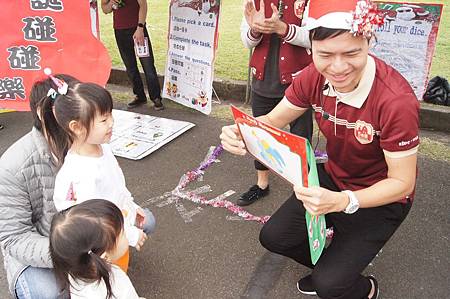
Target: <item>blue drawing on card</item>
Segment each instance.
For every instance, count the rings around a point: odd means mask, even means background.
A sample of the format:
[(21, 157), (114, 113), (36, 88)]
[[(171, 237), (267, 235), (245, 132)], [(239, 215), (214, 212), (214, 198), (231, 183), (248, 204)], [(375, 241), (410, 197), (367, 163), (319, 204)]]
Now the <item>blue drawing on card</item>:
[(296, 153), (291, 151), (288, 146), (276, 140), (272, 135), (261, 128), (250, 126), (244, 123), (240, 123), (239, 127), (248, 151), (264, 164), (276, 172), (294, 185), (298, 184), (302, 184), (303, 180), (302, 179), (301, 167), (302, 163), (300, 156)]
[(278, 151), (269, 144), (269, 142), (264, 139), (259, 137), (255, 132), (256, 131), (252, 131), (252, 135), (256, 138), (258, 147), (259, 147), (261, 157), (269, 164), (277, 168), (280, 173), (283, 173), (283, 169), (285, 168), (286, 164)]

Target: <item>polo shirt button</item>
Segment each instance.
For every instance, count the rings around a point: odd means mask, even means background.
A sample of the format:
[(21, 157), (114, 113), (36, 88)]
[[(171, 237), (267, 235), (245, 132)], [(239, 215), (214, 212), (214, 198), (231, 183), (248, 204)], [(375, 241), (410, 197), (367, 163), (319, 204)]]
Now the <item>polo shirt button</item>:
[(281, 60), (284, 60), (285, 58), (286, 57), (281, 57)]
[(264, 55), (263, 59), (265, 60), (266, 58)]
[(288, 8), (287, 4), (284, 8), (284, 9), (288, 9)]

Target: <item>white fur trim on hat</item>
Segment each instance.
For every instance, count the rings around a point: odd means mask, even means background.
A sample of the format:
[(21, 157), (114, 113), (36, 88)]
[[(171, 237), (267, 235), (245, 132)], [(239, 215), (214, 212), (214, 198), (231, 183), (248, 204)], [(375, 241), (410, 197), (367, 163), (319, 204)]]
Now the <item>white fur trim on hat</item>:
[(332, 12), (334, 13), (329, 13), (320, 17), (320, 18), (316, 19), (308, 17), (306, 20), (306, 29), (311, 30), (319, 27), (323, 27), (333, 29), (346, 29), (350, 30), (351, 28), (352, 14), (349, 12)]

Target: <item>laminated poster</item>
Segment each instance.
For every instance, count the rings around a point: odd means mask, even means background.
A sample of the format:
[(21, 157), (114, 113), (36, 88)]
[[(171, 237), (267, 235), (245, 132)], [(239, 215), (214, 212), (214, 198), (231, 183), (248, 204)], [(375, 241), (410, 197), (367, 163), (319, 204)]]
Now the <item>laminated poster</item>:
[(400, 72), (408, 81), (413, 89), (418, 99), (421, 100), (426, 89), (428, 82), (432, 59), (435, 49), (438, 30), (442, 12), (443, 4), (395, 2), (388, 2), (380, 1), (375, 2), (380, 10), (385, 16), (385, 20), (384, 24), (375, 30), (376, 41), (371, 48), (371, 52), (376, 56), (380, 58)]
[(137, 113), (113, 109), (113, 113), (114, 121), (113, 132), (110, 144), (114, 155), (134, 160), (139, 160), (150, 154), (176, 138), (196, 125), (188, 122), (169, 119), (150, 116)]

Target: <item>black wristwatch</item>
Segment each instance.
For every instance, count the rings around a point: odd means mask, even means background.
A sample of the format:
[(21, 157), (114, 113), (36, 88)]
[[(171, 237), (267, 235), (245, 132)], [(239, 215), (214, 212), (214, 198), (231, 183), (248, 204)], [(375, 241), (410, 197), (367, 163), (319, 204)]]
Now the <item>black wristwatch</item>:
[(137, 26), (141, 28), (144, 28), (145, 27), (145, 23), (138, 23), (138, 25)]

